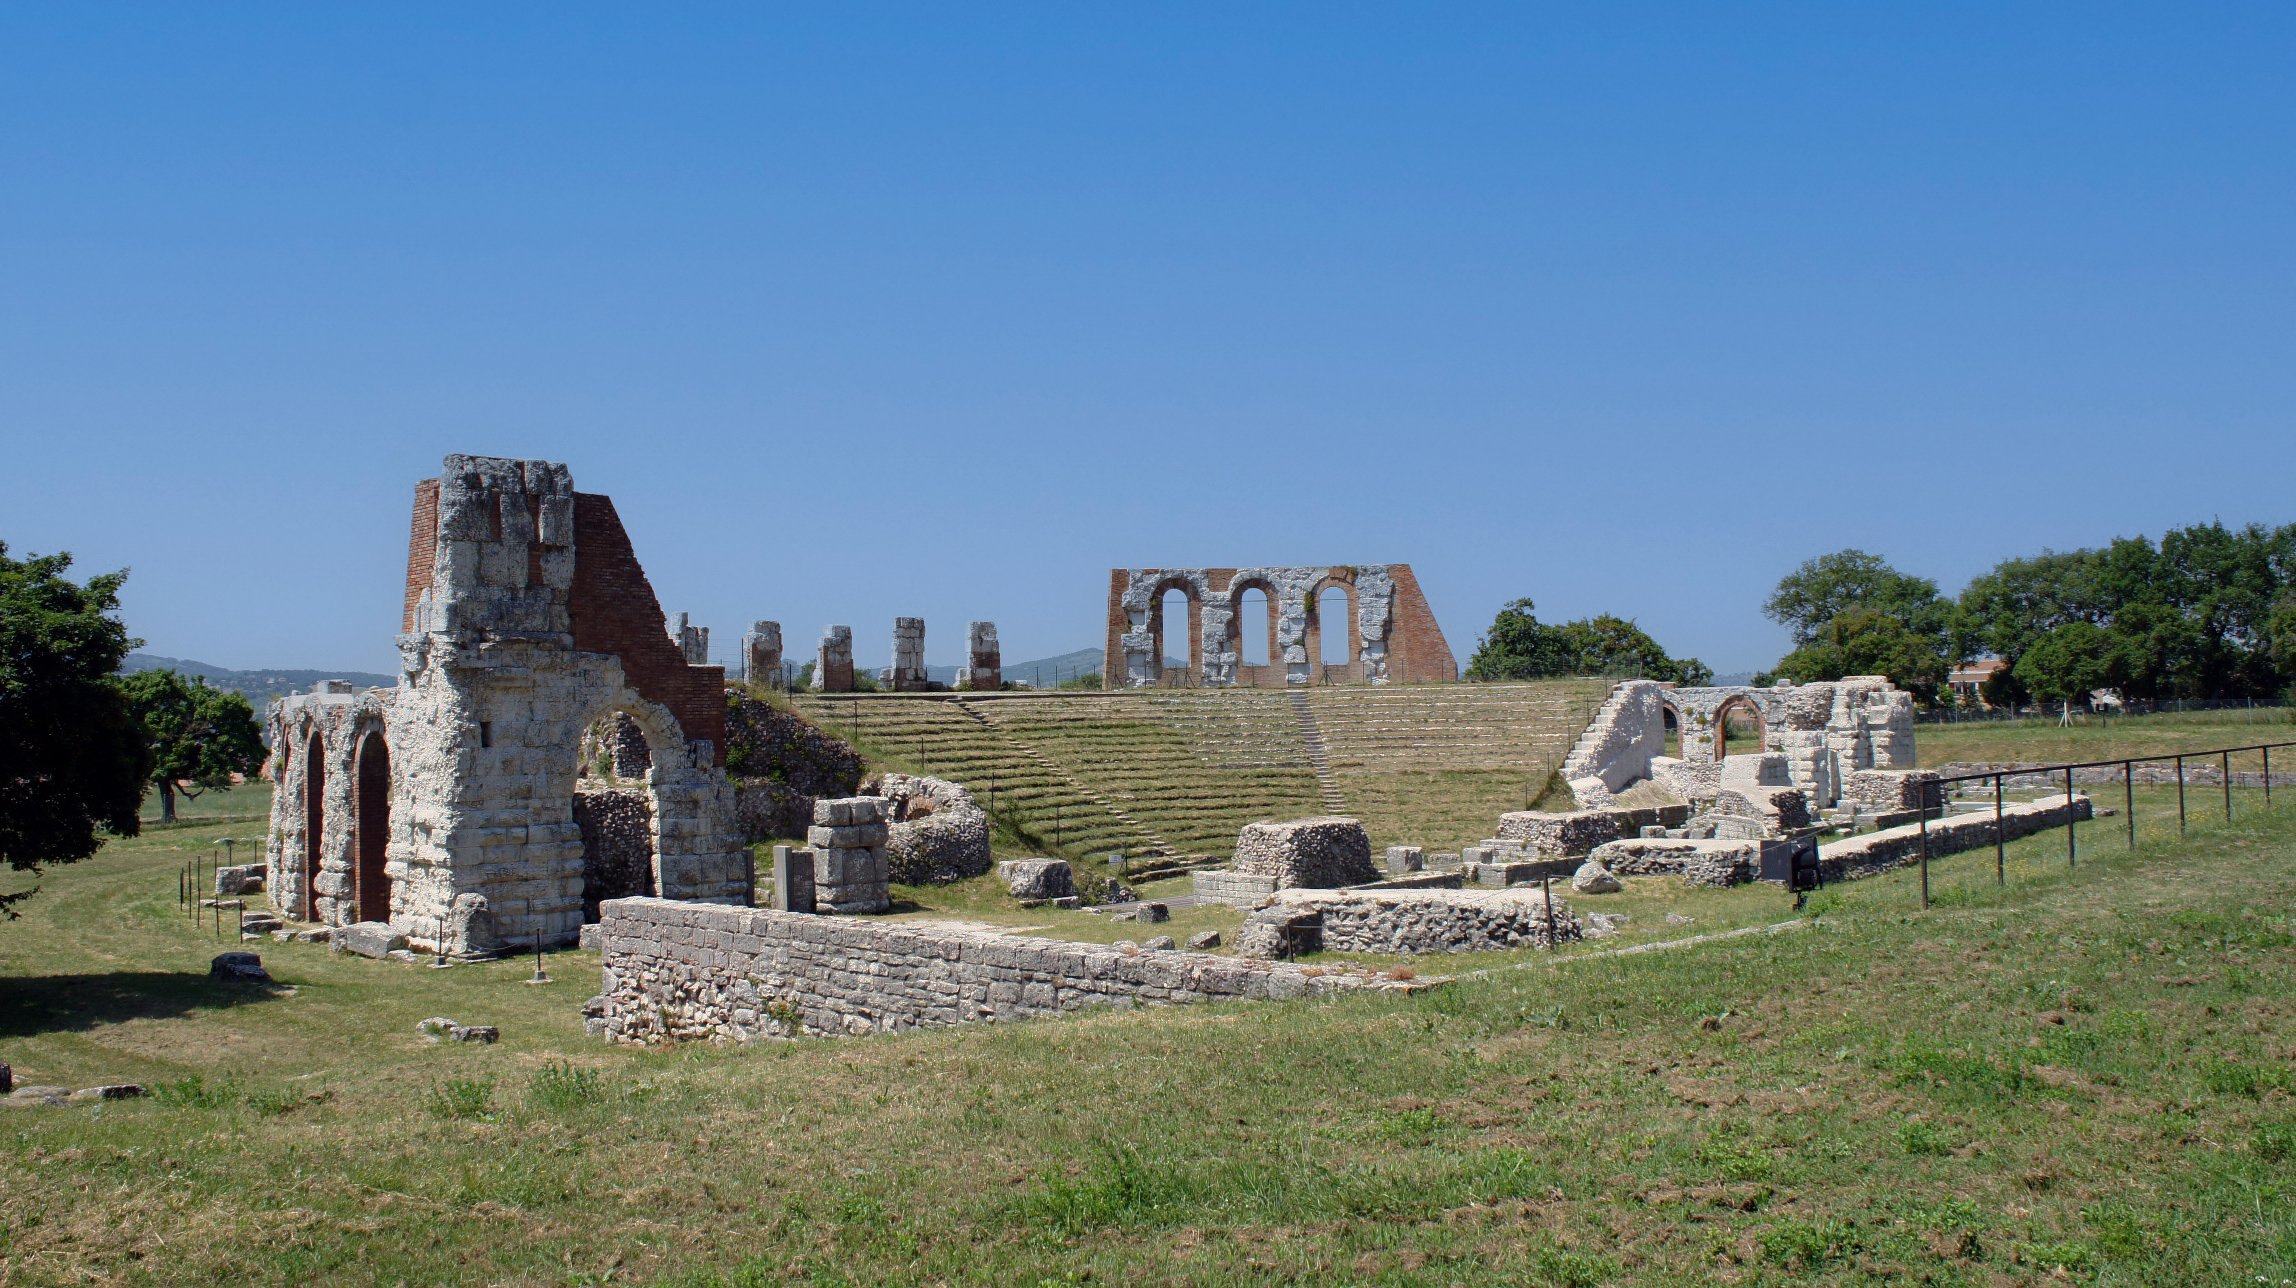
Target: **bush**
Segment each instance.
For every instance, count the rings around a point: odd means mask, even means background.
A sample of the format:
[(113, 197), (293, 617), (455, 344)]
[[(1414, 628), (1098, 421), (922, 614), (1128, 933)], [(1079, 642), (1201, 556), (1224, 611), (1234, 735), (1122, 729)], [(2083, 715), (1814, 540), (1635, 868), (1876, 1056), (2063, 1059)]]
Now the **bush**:
[(532, 1077), (524, 1098), (530, 1107), (550, 1112), (567, 1112), (596, 1103), (603, 1098), (602, 1080), (597, 1070), (578, 1067), (566, 1061), (558, 1061), (545, 1066)]
[(426, 1107), (433, 1116), (448, 1120), (490, 1120), (494, 1115), (493, 1098), (494, 1084), (493, 1079), (449, 1079), (434, 1085), (426, 1100)]

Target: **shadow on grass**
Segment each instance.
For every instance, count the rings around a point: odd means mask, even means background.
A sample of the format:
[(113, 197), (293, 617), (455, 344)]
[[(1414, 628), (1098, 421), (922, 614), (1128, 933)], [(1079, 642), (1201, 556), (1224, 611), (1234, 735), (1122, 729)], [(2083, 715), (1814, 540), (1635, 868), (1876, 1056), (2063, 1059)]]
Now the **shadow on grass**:
[(24, 1038), (46, 1033), (85, 1030), (135, 1019), (168, 1018), (205, 1010), (225, 1010), (273, 999), (283, 992), (276, 986), (226, 982), (201, 974), (148, 971), (124, 971), (99, 974), (12, 978), (0, 987), (0, 1038)]

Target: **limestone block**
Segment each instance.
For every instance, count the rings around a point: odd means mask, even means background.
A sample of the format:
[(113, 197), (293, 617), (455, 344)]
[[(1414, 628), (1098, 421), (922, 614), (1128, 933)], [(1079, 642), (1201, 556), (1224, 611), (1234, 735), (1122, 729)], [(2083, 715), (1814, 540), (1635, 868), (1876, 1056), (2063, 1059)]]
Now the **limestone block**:
[(380, 959), (407, 947), (407, 936), (384, 922), (360, 922), (336, 928), (332, 943), (343, 950), (373, 959)]
[(1391, 846), (1385, 850), (1386, 871), (1396, 875), (1423, 870), (1425, 865), (1423, 848), (1415, 846)]
[(1302, 887), (1332, 887), (1376, 880), (1379, 874), (1372, 862), (1368, 837), (1358, 819), (1334, 816), (1325, 816), (1286, 822), (1255, 822), (1241, 828), (1233, 869), (1239, 873), (1275, 877), (1279, 888)]
[(1046, 858), (1001, 861), (997, 865), (997, 875), (1005, 881), (1012, 896), (1023, 901), (1045, 901), (1072, 896), (1074, 892), (1072, 868), (1066, 860)]

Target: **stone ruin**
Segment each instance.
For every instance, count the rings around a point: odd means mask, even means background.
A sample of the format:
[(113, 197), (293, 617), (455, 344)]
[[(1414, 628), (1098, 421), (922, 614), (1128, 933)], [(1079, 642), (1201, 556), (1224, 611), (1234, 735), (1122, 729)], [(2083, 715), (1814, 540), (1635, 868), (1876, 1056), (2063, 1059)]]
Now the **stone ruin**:
[(690, 625), (688, 614), (680, 612), (669, 628), (669, 636), (677, 644), (681, 654), (689, 665), (704, 666), (709, 665), (709, 628)]
[[(1650, 781), (1681, 799), (1695, 801), (1749, 788), (1788, 787), (1801, 791), (1813, 812), (1833, 809), (1850, 777), (1865, 771), (1905, 772), (1915, 769), (1913, 698), (1883, 677), (1864, 676), (1804, 685), (1680, 687), (1641, 679), (1618, 684), (1563, 764), (1561, 772), (1582, 808), (1607, 808), (1614, 794)], [(1749, 761), (1728, 749), (1728, 722), (1732, 712), (1742, 712), (1760, 724), (1762, 732)], [(1666, 727), (1670, 718), (1679, 732), (1679, 756), (1665, 755)]]
[[(749, 896), (748, 856), (732, 819), (732, 793), (723, 770), (725, 704), (722, 669), (693, 662), (707, 638), (689, 625), (675, 639), (609, 497), (577, 491), (559, 463), (455, 455), (416, 489), (395, 687), (362, 691), (336, 680), (273, 703), (266, 715), (277, 788), (265, 848), (272, 897), (289, 916), (338, 928), (367, 923), (421, 951), (477, 956), (510, 945), (572, 943), (589, 906), (646, 889), (672, 899), (741, 903)], [(602, 883), (577, 817), (586, 733), (619, 714), (644, 738), (644, 819), (592, 820), (595, 828), (643, 834), (648, 852), (620, 888)]]
[(883, 798), (888, 826), (886, 850), (889, 880), (901, 884), (942, 884), (986, 873), (991, 867), (990, 821), (968, 790), (956, 783), (936, 778), (887, 772), (875, 784), (863, 784), (863, 793)]
[[(1179, 569), (1121, 567), (1110, 572), (1103, 687), (1278, 687), (1319, 683), (1373, 684), (1456, 681), (1457, 665), (1408, 564), (1358, 566)], [(1268, 664), (1244, 665), (1245, 624), (1239, 618), (1246, 593), (1263, 591), (1267, 606)], [(1348, 621), (1324, 623), (1318, 606), (1328, 588), (1342, 589), (1348, 601)], [(1345, 635), (1347, 662), (1322, 663), (1325, 630), (1334, 628)], [(1186, 623), (1167, 622), (1165, 605), (1168, 591), (1186, 596)], [(1165, 664), (1175, 656), (1183, 662), (1177, 669)]]
[(744, 679), (751, 684), (776, 685), (782, 684), (783, 650), (781, 626), (777, 621), (755, 621), (743, 638)]
[(830, 625), (819, 640), (817, 661), (809, 686), (812, 690), (822, 692), (851, 692), (855, 687), (855, 678), (852, 645), (852, 628), (848, 625)]
[(925, 624), (922, 618), (896, 617), (892, 639), (893, 663), (881, 673), (881, 680), (888, 689), (898, 692), (922, 691), (929, 685), (929, 679), (924, 656)]
[(968, 656), (966, 666), (960, 671), (955, 687), (960, 690), (977, 691), (996, 691), (1002, 687), (1001, 654), (996, 627), (993, 622), (975, 621), (968, 625)]

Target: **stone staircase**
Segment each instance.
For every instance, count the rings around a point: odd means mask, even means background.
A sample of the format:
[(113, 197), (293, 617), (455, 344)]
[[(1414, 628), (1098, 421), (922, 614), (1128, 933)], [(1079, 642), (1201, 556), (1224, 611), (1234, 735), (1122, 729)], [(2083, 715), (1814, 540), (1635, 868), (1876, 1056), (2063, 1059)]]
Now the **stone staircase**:
[(1320, 800), (1326, 812), (1332, 814), (1344, 814), (1345, 803), (1332, 770), (1328, 750), (1318, 724), (1313, 706), (1306, 691), (1292, 688), (1288, 694), (1308, 757), (1317, 779)]

